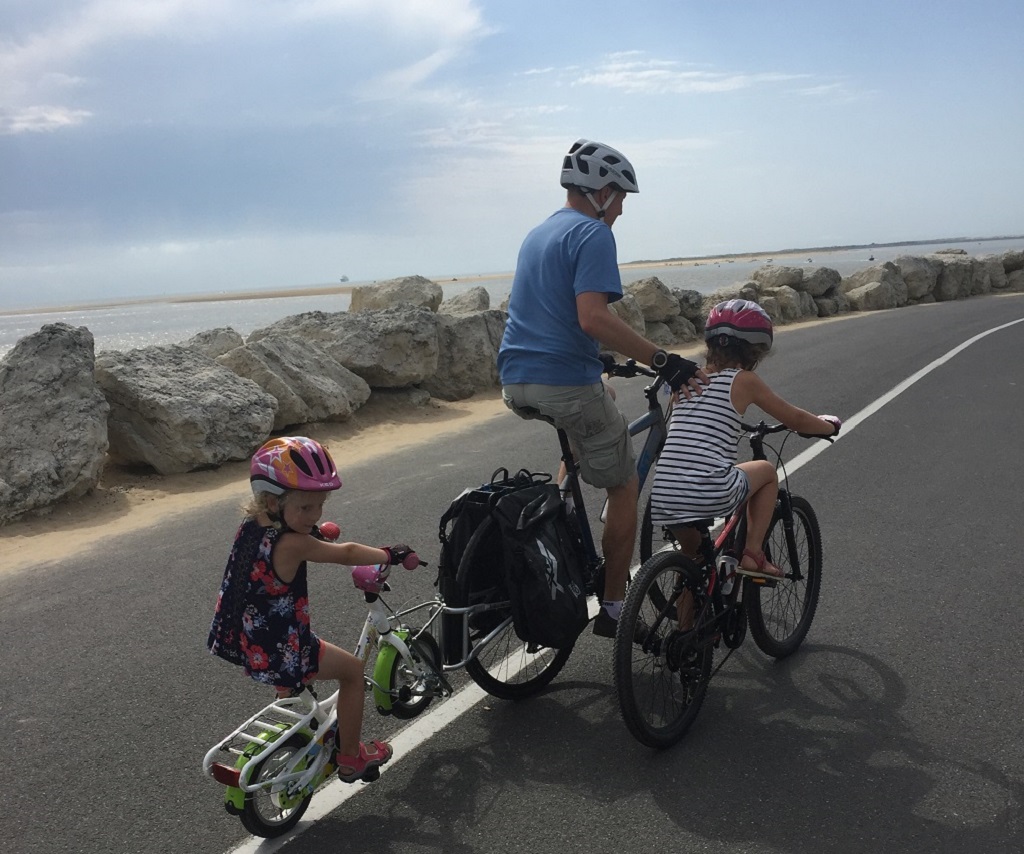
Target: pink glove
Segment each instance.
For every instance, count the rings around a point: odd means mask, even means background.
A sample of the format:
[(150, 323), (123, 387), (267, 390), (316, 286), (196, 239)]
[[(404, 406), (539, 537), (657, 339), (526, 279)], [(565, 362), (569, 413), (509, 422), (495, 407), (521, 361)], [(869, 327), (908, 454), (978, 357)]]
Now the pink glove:
[(817, 415), (818, 418), (827, 422), (833, 426), (834, 432), (830, 435), (835, 436), (838, 435), (842, 426), (842, 421), (837, 416), (829, 415)]

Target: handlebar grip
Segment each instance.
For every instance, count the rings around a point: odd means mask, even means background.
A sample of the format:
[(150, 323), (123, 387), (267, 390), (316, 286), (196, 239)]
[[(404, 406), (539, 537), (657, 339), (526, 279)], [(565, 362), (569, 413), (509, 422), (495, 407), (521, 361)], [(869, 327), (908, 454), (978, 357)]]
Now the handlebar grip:
[(818, 439), (833, 443), (835, 439), (835, 436), (826, 436), (819, 434), (810, 434), (796, 431), (797, 435), (803, 438), (810, 439)]
[(324, 540), (329, 541), (336, 541), (339, 537), (341, 532), (339, 526), (332, 522), (327, 521), (317, 525), (319, 533)]

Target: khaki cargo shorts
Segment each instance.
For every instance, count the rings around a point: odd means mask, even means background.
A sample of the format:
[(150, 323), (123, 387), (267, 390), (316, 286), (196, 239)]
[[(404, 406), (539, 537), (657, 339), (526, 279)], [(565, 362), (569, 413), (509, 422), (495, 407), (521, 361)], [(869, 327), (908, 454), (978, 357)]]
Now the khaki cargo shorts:
[(541, 419), (565, 430), (574, 453), (579, 461), (582, 480), (595, 487), (605, 489), (626, 484), (635, 474), (635, 457), (626, 419), (618, 409), (602, 382), (586, 386), (556, 386), (536, 384), (512, 384), (503, 387), (503, 398), (507, 407), (524, 419)]

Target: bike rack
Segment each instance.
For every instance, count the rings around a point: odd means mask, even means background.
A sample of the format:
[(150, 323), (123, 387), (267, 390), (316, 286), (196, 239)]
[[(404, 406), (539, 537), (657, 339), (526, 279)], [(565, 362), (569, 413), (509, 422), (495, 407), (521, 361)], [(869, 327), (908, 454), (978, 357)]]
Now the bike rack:
[[(249, 792), (258, 790), (267, 784), (251, 784), (249, 780), (255, 768), (277, 744), (301, 732), (311, 736), (323, 720), (321, 703), (304, 693), (300, 696), (278, 699), (255, 714), (207, 752), (203, 762), (203, 772), (223, 784)], [(315, 761), (313, 765), (298, 772), (275, 776), (273, 783), (275, 788), (306, 776), (321, 764)], [(303, 753), (304, 757), (315, 757), (315, 747)], [(334, 703), (333, 696), (323, 703)], [(249, 757), (240, 765), (241, 757)], [(260, 748), (253, 752), (254, 747)]]

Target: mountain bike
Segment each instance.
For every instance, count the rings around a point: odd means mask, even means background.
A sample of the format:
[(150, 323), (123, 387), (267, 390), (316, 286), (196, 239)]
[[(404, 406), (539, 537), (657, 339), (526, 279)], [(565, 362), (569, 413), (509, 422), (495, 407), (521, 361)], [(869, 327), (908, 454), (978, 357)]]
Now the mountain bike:
[[(743, 643), (748, 629), (759, 649), (778, 659), (794, 653), (809, 632), (819, 599), (822, 567), (822, 547), (819, 523), (809, 501), (790, 492), (781, 451), (770, 447), (783, 470), (775, 511), (763, 544), (766, 557), (784, 571), (784, 578), (773, 579), (736, 574), (745, 543), (746, 502), (731, 515), (715, 539), (711, 534), (713, 519), (688, 524), (700, 533), (699, 557), (683, 555), (670, 531), (665, 531), (668, 547), (650, 556), (631, 580), (619, 619), (614, 646), (614, 680), (622, 718), (632, 735), (641, 743), (658, 749), (673, 745), (683, 737), (699, 713), (711, 678)], [(754, 459), (766, 459), (765, 436), (792, 432), (782, 424), (768, 425), (762, 421), (755, 425), (744, 424)], [(712, 671), (715, 649), (723, 645), (730, 651)]]
[[(320, 701), (310, 685), (291, 696), (277, 699), (252, 716), (208, 751), (203, 762), (203, 771), (225, 786), (224, 803), (228, 813), (238, 816), (248, 832), (261, 837), (278, 837), (294, 827), (306, 810), (315, 791), (332, 777), (336, 769), (337, 691)], [(443, 672), (439, 645), (427, 628), (444, 608), (444, 602), (436, 598), (395, 612), (387, 605), (382, 595), (391, 591), (385, 566), (377, 567), (379, 582), (369, 586), (358, 579), (355, 585), (364, 591), (368, 612), (354, 654), (367, 663), (373, 654), (372, 675), (363, 676), (368, 691), (372, 692), (378, 713), (410, 720), (425, 711), (435, 697), (449, 697), (453, 691)], [(422, 628), (413, 628), (407, 622), (408, 615), (423, 609), (429, 613)]]
[[(526, 643), (516, 635), (501, 569), (503, 558), (499, 525), (485, 505), (459, 562), (454, 587), (447, 599), (464, 607), (467, 619), (445, 630), (446, 659), (452, 636), (461, 628), (461, 642), (455, 644), (452, 657), (465, 659), (467, 672), (487, 692), (502, 699), (522, 699), (544, 688), (560, 672), (571, 654), (574, 643), (557, 649)], [(565, 473), (559, 486), (572, 538), (572, 546), (581, 561), (587, 595), (599, 598), (604, 586), (604, 563), (596, 547), (581, 488), (578, 465), (564, 430), (556, 429)], [(665, 405), (662, 401), (664, 382), (655, 372), (629, 360), (622, 364), (605, 361), (608, 376), (628, 378), (643, 376), (654, 379), (644, 390), (648, 410), (629, 425), (630, 436), (647, 435), (637, 458), (637, 474), (642, 489), (667, 436)], [(500, 485), (491, 496), (481, 495), (481, 502), (491, 503), (502, 494)], [(482, 571), (482, 567), (494, 567), (494, 572)], [(446, 541), (443, 521), (441, 540)], [(549, 420), (538, 414), (538, 420)]]

